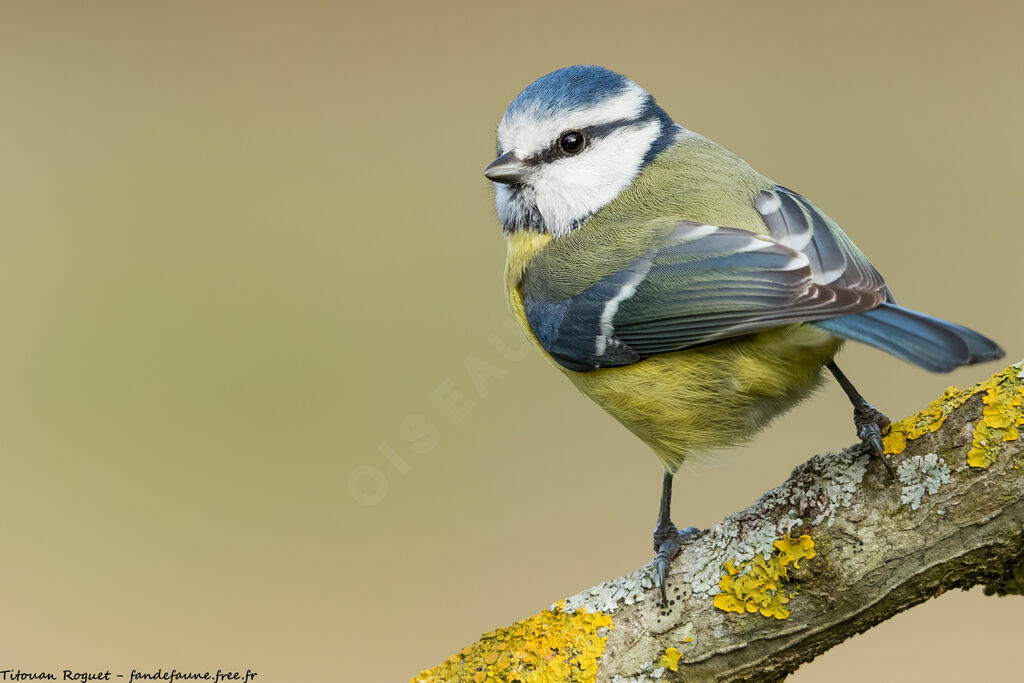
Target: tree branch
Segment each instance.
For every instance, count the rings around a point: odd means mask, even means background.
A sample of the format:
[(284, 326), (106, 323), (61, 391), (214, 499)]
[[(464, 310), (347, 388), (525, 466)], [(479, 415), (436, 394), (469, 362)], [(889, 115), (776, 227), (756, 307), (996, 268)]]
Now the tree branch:
[(629, 681), (780, 680), (830, 647), (946, 590), (984, 585), (988, 594), (1021, 593), (1024, 588), (1024, 441), (1018, 438), (1018, 427), (1024, 426), (1024, 371), (1019, 363), (966, 391), (950, 390), (919, 413), (893, 425), (885, 436), (885, 448), (900, 478), (893, 482), (880, 462), (874, 461), (857, 445), (837, 454), (817, 455), (795, 469), (789, 479), (748, 508), (727, 517), (683, 550), (674, 562), (668, 583), (669, 605), (661, 605), (651, 564), (573, 596), (522, 622), (489, 633), (434, 669), (422, 672), (415, 681)]

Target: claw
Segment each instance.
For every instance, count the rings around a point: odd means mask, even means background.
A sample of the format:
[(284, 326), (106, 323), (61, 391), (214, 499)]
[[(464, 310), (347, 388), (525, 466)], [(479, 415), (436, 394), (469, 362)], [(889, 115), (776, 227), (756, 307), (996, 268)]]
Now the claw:
[(854, 423), (863, 445), (868, 447), (874, 455), (881, 459), (892, 479), (896, 480), (896, 474), (891, 464), (885, 456), (881, 436), (881, 432), (891, 425), (890, 419), (868, 403), (834, 362), (830, 361), (825, 365), (840, 384), (854, 407)]
[(673, 526), (668, 528), (657, 529), (655, 533), (655, 549), (657, 553), (657, 572), (659, 580), (662, 599), (664, 605), (668, 605), (667, 586), (667, 577), (671, 562), (678, 554), (682, 545), (700, 536), (704, 532), (694, 527), (688, 527), (680, 531)]
[(886, 456), (883, 454), (878, 456), (881, 461), (885, 467), (889, 475), (891, 481), (894, 482), (898, 480), (898, 476), (893, 466)]
[(663, 542), (658, 549), (657, 560), (657, 570), (663, 604), (667, 605), (668, 601), (667, 594), (667, 576), (672, 560), (678, 553), (680, 548), (678, 540), (674, 538)]
[(897, 475), (892, 465), (886, 457), (881, 436), (882, 429), (888, 427), (891, 423), (887, 417), (869, 405), (865, 405), (855, 410), (855, 424), (858, 428), (857, 433), (863, 444), (870, 448), (873, 454), (881, 460), (893, 481), (897, 480)]
[(880, 430), (876, 424), (869, 424), (861, 427), (858, 431), (858, 436), (864, 444), (870, 446), (874, 454), (879, 457), (884, 457), (884, 452)]
[(663, 477), (663, 485), (658, 520), (653, 536), (654, 549), (657, 554), (657, 571), (662, 599), (662, 607), (666, 609), (669, 603), (667, 593), (667, 577), (671, 562), (678, 553), (682, 544), (698, 536), (703, 533), (693, 527), (688, 527), (680, 532), (670, 520), (671, 493), (673, 473), (666, 470)]

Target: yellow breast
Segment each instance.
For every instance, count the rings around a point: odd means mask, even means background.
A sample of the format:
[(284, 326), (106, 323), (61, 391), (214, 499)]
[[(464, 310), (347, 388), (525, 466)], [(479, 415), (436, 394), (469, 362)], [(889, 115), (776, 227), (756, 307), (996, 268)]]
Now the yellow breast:
[(523, 275), (528, 265), (536, 256), (552, 239), (551, 234), (528, 231), (517, 231), (506, 236), (505, 288), (513, 314), (527, 336), (531, 340), (550, 362), (556, 364), (545, 351), (534, 334), (526, 317), (524, 302), (520, 286)]
[(506, 290), (513, 313), (524, 331), (551, 364), (556, 366), (583, 392), (654, 449), (667, 470), (674, 472), (689, 455), (746, 442), (772, 419), (810, 394), (820, 383), (822, 365), (833, 357), (843, 342), (821, 330), (807, 325), (792, 325), (709, 346), (654, 356), (629, 366), (606, 368), (584, 373), (568, 370), (557, 364), (543, 349), (527, 321), (521, 288), (522, 277), (530, 261), (551, 241), (551, 235), (525, 232), (508, 236), (506, 259)]

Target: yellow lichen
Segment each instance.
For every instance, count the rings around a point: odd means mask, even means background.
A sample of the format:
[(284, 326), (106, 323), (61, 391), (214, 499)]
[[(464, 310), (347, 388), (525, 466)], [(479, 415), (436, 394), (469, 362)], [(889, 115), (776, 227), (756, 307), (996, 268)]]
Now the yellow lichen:
[(967, 463), (973, 467), (988, 467), (998, 458), (1000, 443), (1018, 439), (1019, 428), (1024, 425), (1024, 388), (1017, 368), (1012, 366), (969, 389), (961, 390), (950, 386), (944, 394), (920, 412), (892, 425), (882, 439), (886, 454), (898, 454), (904, 451), (908, 441), (939, 429), (947, 417), (974, 396), (983, 392), (985, 406), (982, 418), (974, 428), (972, 447), (968, 453)]
[(607, 638), (603, 631), (614, 628), (612, 620), (608, 615), (579, 610), (574, 613), (563, 611), (560, 604), (555, 610), (547, 610), (507, 628), (494, 630), (481, 636), (479, 641), (462, 649), (461, 653), (450, 658), (433, 669), (423, 671), (412, 679), (413, 683), (438, 683), (450, 681), (473, 681), (477, 683), (500, 681), (514, 681), (534, 683), (554, 683), (595, 681), (597, 672), (597, 662), (605, 647)]
[(950, 386), (945, 391), (943, 395), (929, 404), (924, 410), (891, 425), (888, 431), (883, 437), (884, 450), (886, 454), (898, 454), (905, 450), (908, 440), (913, 440), (927, 433), (937, 431), (942, 425), (946, 418), (976, 393), (976, 389), (961, 390), (956, 387)]
[(783, 567), (791, 561), (795, 569), (799, 567), (799, 560), (804, 558), (809, 559), (815, 557), (814, 544), (809, 535), (803, 535), (796, 539), (792, 539), (788, 534), (781, 539), (775, 542), (774, 546), (783, 560)]
[(968, 453), (967, 463), (973, 467), (986, 468), (998, 459), (1000, 443), (1017, 439), (1019, 435), (1018, 427), (1024, 424), (1024, 412), (1020, 409), (1024, 398), (1024, 387), (1013, 387), (996, 382), (989, 387), (983, 399), (985, 406), (982, 419), (978, 424), (974, 432), (972, 446)]
[(787, 605), (795, 593), (788, 593), (785, 589), (789, 579), (787, 568), (789, 564), (798, 569), (800, 560), (813, 558), (815, 554), (813, 541), (809, 535), (803, 535), (795, 540), (788, 534), (774, 543), (775, 552), (767, 562), (762, 556), (758, 556), (748, 563), (742, 563), (737, 567), (731, 560), (724, 563), (723, 567), (726, 571), (719, 583), (720, 593), (715, 596), (713, 603), (719, 610), (736, 612), (740, 614), (759, 612), (762, 616), (785, 620), (789, 615)]
[(674, 672), (678, 670), (679, 666), (678, 665), (681, 655), (680, 651), (673, 647), (668, 647), (658, 661), (657, 666), (668, 669)]

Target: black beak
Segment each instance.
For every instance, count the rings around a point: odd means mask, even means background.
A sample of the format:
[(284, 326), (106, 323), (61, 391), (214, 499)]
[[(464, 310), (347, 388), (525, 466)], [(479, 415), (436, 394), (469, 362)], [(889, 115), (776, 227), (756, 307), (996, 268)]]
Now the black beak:
[(490, 163), (485, 169), (483, 173), (490, 180), (494, 182), (506, 184), (518, 184), (522, 183), (526, 175), (529, 166), (524, 162), (520, 160), (511, 151), (503, 154)]

